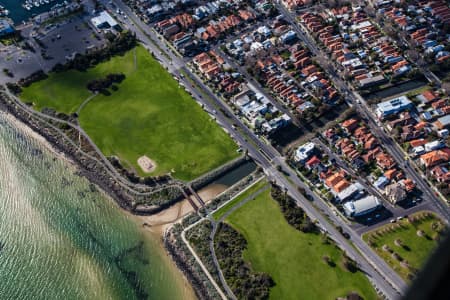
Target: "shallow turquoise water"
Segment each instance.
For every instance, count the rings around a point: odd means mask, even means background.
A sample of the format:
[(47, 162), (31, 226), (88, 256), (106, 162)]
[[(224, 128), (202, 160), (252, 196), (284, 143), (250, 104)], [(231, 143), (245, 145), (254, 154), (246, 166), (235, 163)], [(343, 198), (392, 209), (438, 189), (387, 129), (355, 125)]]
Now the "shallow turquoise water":
[(2, 246), (0, 252), (0, 299), (131, 299), (147, 297), (151, 299), (181, 299), (186, 297), (181, 276), (169, 262), (156, 237), (148, 235), (140, 226), (86, 180), (76, 175), (74, 167), (49, 151), (27, 133), (14, 127), (11, 122), (0, 112), (0, 242)]

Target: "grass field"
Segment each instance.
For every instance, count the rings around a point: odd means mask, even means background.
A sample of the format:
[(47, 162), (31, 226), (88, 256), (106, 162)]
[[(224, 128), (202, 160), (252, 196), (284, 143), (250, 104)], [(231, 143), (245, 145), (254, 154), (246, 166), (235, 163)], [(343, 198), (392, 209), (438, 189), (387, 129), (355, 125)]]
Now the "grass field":
[(215, 220), (219, 220), (223, 215), (237, 203), (260, 189), (267, 184), (266, 180), (262, 179), (253, 185), (244, 192), (242, 193), (238, 196), (234, 198), (218, 210), (217, 211), (213, 213), (213, 217)]
[[(126, 78), (119, 86), (119, 91), (111, 91), (112, 95), (108, 96), (100, 94), (91, 100), (81, 111), (79, 115), (80, 124), (106, 156), (117, 155), (126, 167), (133, 169), (140, 175), (145, 175), (138, 165), (136, 160), (144, 154), (156, 162), (157, 168), (151, 175), (163, 174), (174, 170), (173, 177), (184, 180), (191, 180), (217, 167), (238, 156), (236, 145), (232, 140), (177, 83), (143, 47), (138, 47), (123, 56), (118, 56), (85, 72), (72, 71), (50, 75), (48, 79), (34, 84), (24, 90), (21, 96), (25, 102), (33, 102), (36, 109), (51, 107), (61, 112), (70, 113), (75, 112), (79, 106), (90, 95), (85, 84), (92, 79), (104, 77), (110, 73), (124, 73)], [(134, 51), (136, 51), (137, 69), (134, 63)]]
[[(133, 51), (130, 51), (123, 56), (116, 56), (107, 62), (99, 64), (85, 72), (81, 72), (74, 70), (70, 70), (63, 73), (50, 73), (48, 79), (34, 83), (29, 87), (23, 90), (21, 97), (24, 101), (33, 103), (35, 109), (40, 111), (43, 107), (52, 108), (58, 111), (68, 114), (75, 112), (83, 101), (93, 94), (86, 88), (86, 84), (90, 81), (97, 78), (101, 78), (111, 73), (117, 73), (121, 72), (128, 76), (134, 71), (134, 66)], [(136, 50), (140, 53), (143, 51), (138, 49)]]
[[(320, 234), (306, 234), (298, 231), (288, 224), (283, 216), (277, 203), (270, 197), (270, 190), (267, 190), (231, 214), (226, 221), (243, 234), (248, 242), (248, 247), (243, 256), (252, 266), (254, 270), (268, 273), (274, 280), (276, 285), (271, 289), (270, 299), (334, 299), (338, 297), (347, 295), (350, 291), (357, 291), (365, 300), (377, 299), (377, 295), (365, 275), (361, 272), (351, 273), (345, 270), (341, 265), (342, 251), (333, 244), (326, 244), (322, 243)], [(323, 261), (323, 255), (328, 255), (337, 266), (332, 267)]]
[[(383, 250), (383, 245), (386, 245), (405, 260), (407, 261), (409, 265), (416, 269), (420, 269), (423, 264), (437, 245), (437, 243), (433, 238), (437, 233), (431, 229), (431, 224), (439, 219), (435, 216), (431, 214), (429, 218), (415, 222), (411, 224), (407, 219), (403, 219), (396, 224), (389, 224), (365, 234), (362, 238), (366, 241), (371, 240), (370, 246), (402, 277), (407, 280), (410, 271), (405, 267), (387, 251)], [(426, 235), (420, 238), (417, 234), (418, 229), (424, 231)], [(401, 239), (401, 246), (397, 246), (394, 241), (397, 239)], [(420, 212), (411, 217), (420, 215)]]

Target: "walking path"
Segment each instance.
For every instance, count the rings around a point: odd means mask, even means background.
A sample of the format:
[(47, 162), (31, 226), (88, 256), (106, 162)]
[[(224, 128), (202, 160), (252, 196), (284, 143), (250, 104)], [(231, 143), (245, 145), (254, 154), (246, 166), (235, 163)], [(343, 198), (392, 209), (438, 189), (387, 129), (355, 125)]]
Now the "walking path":
[(218, 225), (225, 220), (228, 216), (251, 200), (255, 199), (258, 195), (267, 190), (270, 187), (267, 185), (256, 191), (241, 201), (237, 203), (233, 206), (216, 222), (210, 214), (209, 218), (212, 224), (212, 229), (209, 240), (209, 245), (212, 258), (215, 266), (219, 275), (222, 285), (225, 289), (229, 297), (233, 299), (237, 299), (233, 292), (229, 287), (223, 274), (215, 252), (214, 243), (215, 234), (217, 233)]
[(206, 219), (202, 219), (194, 223), (183, 230), (181, 234), (182, 239), (185, 244), (188, 248), (191, 253), (206, 275), (221, 297), (222, 299), (226, 300), (228, 299), (216, 282), (206, 267), (201, 260), (197, 255), (195, 251), (190, 245), (185, 236), (186, 231), (187, 231), (196, 226), (201, 222), (202, 222)]
[(88, 104), (90, 100), (91, 100), (96, 96), (99, 94), (95, 93), (91, 95), (86, 99), (85, 99), (81, 105), (79, 107), (76, 112), (77, 115), (79, 115), (79, 114), (84, 107), (84, 106)]
[[(17, 106), (27, 113), (44, 122), (50, 127), (56, 131), (71, 144), (76, 148), (86, 157), (103, 165), (106, 171), (111, 177), (116, 179), (117, 183), (122, 187), (135, 195), (144, 196), (151, 195), (160, 191), (170, 186), (174, 186), (182, 189), (181, 184), (177, 182), (159, 189), (146, 192), (139, 191), (136, 189), (147, 189), (150, 187), (140, 184), (134, 184), (125, 179), (115, 168), (90, 138), (79, 125), (57, 118), (39, 112), (27, 106), (22, 102), (5, 87), (5, 93), (10, 99), (14, 101)], [(48, 122), (50, 120), (65, 124), (77, 130), (91, 145), (101, 160), (85, 152), (71, 139), (62, 131)]]

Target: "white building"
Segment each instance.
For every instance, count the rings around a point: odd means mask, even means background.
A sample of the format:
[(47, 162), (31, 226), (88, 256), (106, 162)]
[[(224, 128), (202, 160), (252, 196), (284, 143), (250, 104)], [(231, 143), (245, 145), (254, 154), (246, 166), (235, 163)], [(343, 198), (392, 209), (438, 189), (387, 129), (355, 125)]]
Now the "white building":
[(315, 144), (311, 142), (309, 142), (299, 147), (295, 152), (295, 158), (294, 156), (295, 161), (300, 162), (304, 162), (311, 156), (315, 149)]
[(446, 138), (449, 134), (449, 133), (448, 129), (443, 129), (441, 130), (440, 130), (437, 132), (438, 136), (442, 138)]
[(382, 119), (386, 117), (403, 111), (413, 107), (414, 106), (412, 102), (406, 96), (402, 96), (388, 101), (382, 102), (377, 105), (376, 112), (378, 118)]
[(437, 150), (444, 147), (445, 146), (441, 141), (437, 140), (430, 142), (425, 144), (424, 147), (426, 152), (430, 152), (436, 150)]
[[(349, 198), (354, 196), (356, 194), (364, 191), (364, 189), (362, 185), (358, 182), (355, 182), (340, 192), (336, 194), (336, 197), (338, 201), (343, 202)], [(332, 190), (331, 190), (332, 192), (334, 191)]]
[(371, 212), (375, 210), (381, 206), (381, 204), (377, 197), (373, 196), (374, 195), (370, 195), (355, 201), (350, 201), (344, 204), (343, 206), (345, 213), (348, 217), (355, 217), (363, 215)]
[(100, 29), (107, 28), (109, 28), (117, 26), (118, 24), (115, 20), (108, 12), (104, 11), (102, 11), (98, 16), (91, 19), (92, 24), (96, 27)]

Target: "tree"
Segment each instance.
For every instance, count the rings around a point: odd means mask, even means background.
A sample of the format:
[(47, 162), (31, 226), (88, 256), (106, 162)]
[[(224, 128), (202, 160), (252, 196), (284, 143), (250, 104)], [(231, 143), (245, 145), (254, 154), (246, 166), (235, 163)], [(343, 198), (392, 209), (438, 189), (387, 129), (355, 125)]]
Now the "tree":
[(328, 244), (330, 243), (328, 235), (325, 233), (321, 235), (321, 240), (322, 244)]
[(299, 230), (305, 233), (308, 233), (316, 231), (317, 229), (316, 225), (312, 222), (310, 218), (306, 217), (304, 220), (301, 224), (299, 228), (301, 229)]
[(352, 292), (348, 294), (346, 298), (348, 300), (363, 300), (363, 298), (356, 292)]
[(344, 253), (342, 259), (342, 263), (345, 269), (350, 272), (353, 273), (357, 271), (358, 270), (358, 266), (357, 266), (356, 262), (351, 259)]
[(330, 266), (331, 267), (335, 267), (336, 265), (331, 259), (328, 255), (324, 255), (322, 258), (324, 262)]

